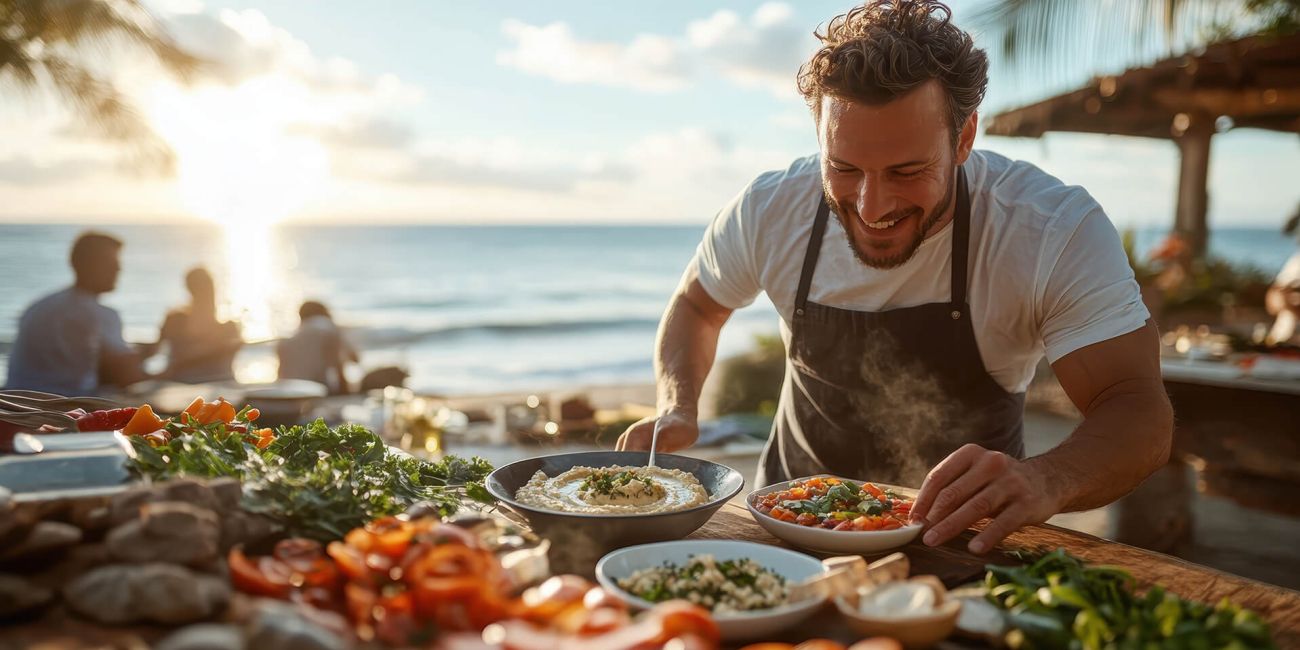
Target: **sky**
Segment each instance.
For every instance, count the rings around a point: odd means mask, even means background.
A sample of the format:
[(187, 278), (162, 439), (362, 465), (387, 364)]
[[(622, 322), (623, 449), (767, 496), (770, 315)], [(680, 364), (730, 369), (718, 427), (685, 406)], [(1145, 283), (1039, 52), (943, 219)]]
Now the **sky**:
[[(142, 59), (107, 56), (102, 64), (178, 155), (177, 175), (162, 177), (124, 170), (122, 150), (87, 137), (75, 117), (57, 102), (39, 96), (9, 95), (0, 108), (0, 222), (125, 222), (206, 219), (230, 225), (288, 220), (318, 223), (705, 223), (755, 175), (817, 150), (811, 117), (794, 87), (795, 71), (815, 47), (813, 30), (854, 3), (820, 0), (795, 3), (669, 0), (652, 3), (392, 0), (365, 3), (346, 0), (154, 0), (148, 3), (180, 43), (214, 63), (186, 87)], [(1179, 159), (1170, 141), (1053, 133), (1037, 140), (980, 137), (976, 146), (1030, 161), (1065, 181), (1088, 188), (1120, 227), (1171, 224)], [(1300, 166), (1300, 138), (1271, 132), (1236, 130), (1216, 136), (1211, 167), (1211, 224), (1276, 227), (1300, 200), (1293, 177)], [(1025, 104), (1084, 81), (1095, 71), (1080, 66), (1077, 77), (1045, 84), (1013, 75), (995, 61), (983, 113)], [(953, 2), (958, 25), (977, 2)]]

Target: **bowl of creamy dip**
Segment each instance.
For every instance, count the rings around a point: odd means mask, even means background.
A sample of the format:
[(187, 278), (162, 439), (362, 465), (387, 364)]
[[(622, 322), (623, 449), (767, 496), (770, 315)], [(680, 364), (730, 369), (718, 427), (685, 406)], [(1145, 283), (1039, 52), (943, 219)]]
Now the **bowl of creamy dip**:
[(743, 475), (730, 467), (696, 458), (661, 453), (656, 455), (657, 467), (646, 467), (648, 453), (635, 451), (593, 451), (534, 457), (499, 467), (487, 477), (486, 488), (505, 508), (525, 519), (534, 532), (551, 540), (551, 563), (579, 572), (592, 569), (596, 561), (607, 551), (632, 545), (683, 538), (699, 528), (744, 487)]

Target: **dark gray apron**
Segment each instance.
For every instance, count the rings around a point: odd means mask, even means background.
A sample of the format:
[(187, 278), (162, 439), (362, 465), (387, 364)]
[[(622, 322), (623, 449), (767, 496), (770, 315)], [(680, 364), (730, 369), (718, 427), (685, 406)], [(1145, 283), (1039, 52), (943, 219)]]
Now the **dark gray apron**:
[(758, 486), (820, 473), (918, 487), (929, 469), (965, 443), (973, 443), (1020, 458), (1024, 455), (1022, 428), (1024, 393), (1010, 394), (988, 374), (981, 359), (966, 298), (970, 219), (970, 202), (965, 172), (959, 168), (953, 227), (950, 301), (877, 312), (857, 311), (822, 305), (807, 300), (830, 211), (824, 199), (819, 200), (797, 291), (783, 388), (771, 435), (759, 463)]

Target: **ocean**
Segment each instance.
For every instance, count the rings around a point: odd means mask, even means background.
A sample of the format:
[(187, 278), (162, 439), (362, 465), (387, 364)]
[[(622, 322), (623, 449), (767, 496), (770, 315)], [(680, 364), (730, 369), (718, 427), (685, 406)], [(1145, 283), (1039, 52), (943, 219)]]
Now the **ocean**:
[[(197, 265), (206, 265), (216, 276), (225, 316), (239, 318), (251, 343), (236, 358), (237, 377), (246, 382), (274, 378), (273, 338), (293, 332), (302, 299), (317, 299), (328, 305), (361, 354), (363, 368), (400, 364), (411, 371), (410, 387), (446, 395), (652, 381), (652, 355), (658, 319), (704, 231), (704, 226), (283, 226), (272, 229), (243, 228), (232, 242), (219, 227), (199, 223), (178, 226), (128, 225), (101, 228), (126, 241), (117, 290), (102, 299), (121, 313), (129, 341), (152, 341), (168, 309), (184, 303), (183, 273)], [(71, 283), (66, 250), (81, 226), (0, 224), (0, 378), (22, 311), (32, 300)], [(1272, 229), (1216, 229), (1212, 236), (1212, 253), (1274, 273), (1296, 249), (1295, 241)], [(776, 311), (764, 297), (734, 315), (724, 332), (718, 352), (723, 357), (748, 349), (755, 334), (776, 332)], [(1139, 231), (1138, 250), (1148, 250), (1160, 241), (1162, 231)]]

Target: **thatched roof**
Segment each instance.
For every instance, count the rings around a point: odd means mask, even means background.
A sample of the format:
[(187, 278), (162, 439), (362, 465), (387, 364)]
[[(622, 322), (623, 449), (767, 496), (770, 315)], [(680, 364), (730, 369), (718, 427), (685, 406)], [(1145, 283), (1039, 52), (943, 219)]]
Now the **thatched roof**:
[(1097, 77), (1078, 90), (995, 115), (985, 126), (988, 135), (1039, 137), (1048, 130), (1164, 138), (1176, 138), (1186, 129), (1192, 115), (1230, 118), (1232, 127), (1248, 127), (1300, 133), (1300, 34), (1282, 37), (1257, 36), (1211, 45), (1199, 51), (1159, 61), (1148, 67), (1134, 68), (1117, 75)]

